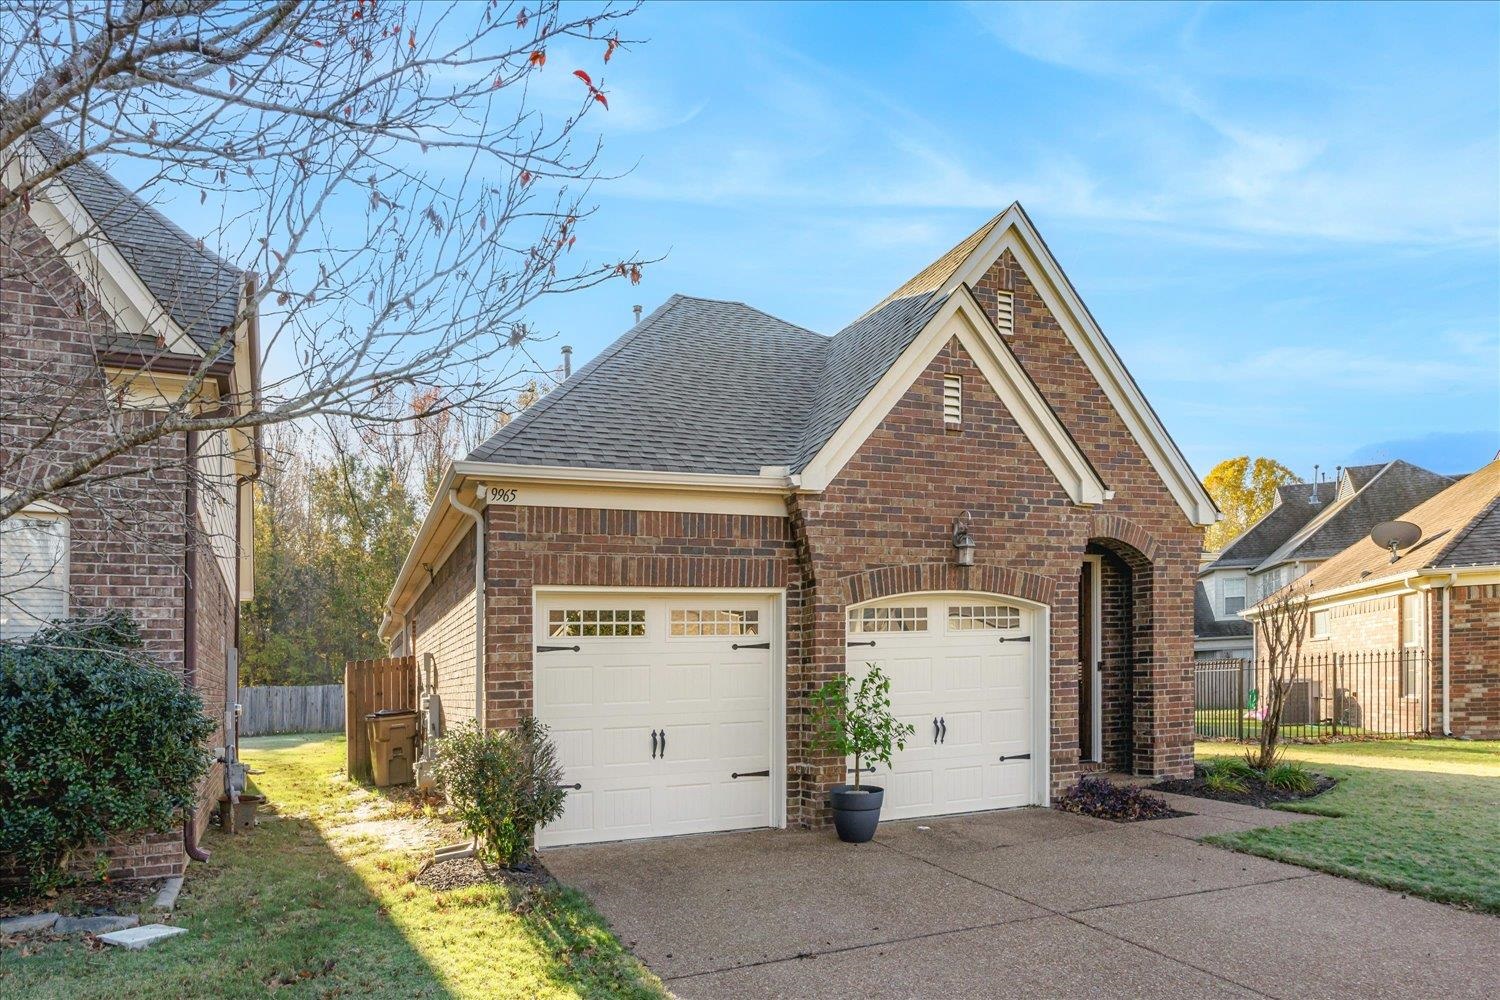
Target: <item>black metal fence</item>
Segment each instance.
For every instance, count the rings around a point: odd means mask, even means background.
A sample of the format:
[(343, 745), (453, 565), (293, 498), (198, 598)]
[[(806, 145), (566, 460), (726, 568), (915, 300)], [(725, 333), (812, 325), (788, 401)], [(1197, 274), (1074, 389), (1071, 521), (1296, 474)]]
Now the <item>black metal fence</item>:
[[(1411, 737), (1429, 732), (1431, 712), (1431, 665), (1425, 650), (1405, 649), (1318, 654), (1303, 657), (1296, 670), (1282, 715), (1281, 741), (1302, 742), (1341, 737)], [(1259, 740), (1269, 675), (1268, 664), (1239, 658), (1195, 662), (1195, 733), (1201, 739)]]

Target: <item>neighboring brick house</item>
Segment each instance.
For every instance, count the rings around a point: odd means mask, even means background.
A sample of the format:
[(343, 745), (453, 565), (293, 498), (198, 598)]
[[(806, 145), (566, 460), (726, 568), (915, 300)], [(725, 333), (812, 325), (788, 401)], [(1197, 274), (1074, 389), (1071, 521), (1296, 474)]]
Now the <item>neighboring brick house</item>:
[(894, 711), (917, 728), (909, 747), (870, 780), (888, 787), (886, 816), (908, 816), (1043, 803), (1087, 766), (1182, 776), (1193, 762), (1191, 586), (1204, 528), (1219, 513), (1018, 204), (1011, 206), (833, 338), (792, 325), (743, 304), (675, 296), (464, 460), (452, 465), (393, 590), (383, 631), (393, 650), (432, 660), (445, 719), (505, 728), (531, 712), (550, 725), (572, 785), (564, 818), (542, 831), (544, 845), (824, 821), (824, 791), (845, 776), (846, 764), (809, 748), (808, 695), (828, 679), (878, 661), (894, 679)]
[[(0, 492), (19, 489), (63, 463), (94, 453), (143, 421), (155, 420), (166, 399), (180, 396), (190, 375), (208, 360), (208, 375), (195, 398), (206, 408), (243, 405), (257, 390), (256, 352), (250, 278), (214, 256), (107, 173), (84, 161), (34, 191), (26, 205), (0, 217)], [(0, 524), (0, 638), (25, 637), (49, 620), (121, 608), (140, 622), (148, 651), (200, 693), (223, 746), (229, 659), (238, 642), (238, 604), (252, 596), (251, 482), (257, 467), (255, 441), (237, 430), (165, 437), (112, 459), (75, 486), (63, 489)], [(116, 877), (154, 877), (181, 872), (185, 865), (184, 833), (180, 830), (109, 846)], [(52, 136), (41, 132), (3, 166), (7, 186), (60, 148)], [(192, 833), (201, 832), (223, 788), (222, 765), (215, 765), (203, 784)]]
[[(1398, 515), (1419, 529), (1419, 540), (1394, 556), (1366, 536), (1330, 558), (1295, 583), (1307, 591), (1311, 612), (1304, 655), (1326, 658), (1341, 655), (1355, 659), (1389, 651), (1395, 653), (1402, 670), (1379, 675), (1380, 690), (1367, 680), (1364, 700), (1377, 706), (1402, 699), (1423, 706), (1425, 726), (1433, 733), (1480, 739), (1500, 739), (1500, 463), (1499, 459)], [(1263, 604), (1248, 612), (1253, 620), (1265, 613)]]
[(1316, 484), (1296, 483), (1279, 486), (1270, 511), (1220, 550), (1213, 560), (1199, 570), (1195, 596), (1195, 650), (1198, 660), (1254, 657), (1252, 628), (1241, 612), (1368, 534), (1376, 524), (1392, 519), (1455, 482), (1455, 477), (1441, 475), (1400, 460), (1379, 464), (1341, 468), (1334, 480)]

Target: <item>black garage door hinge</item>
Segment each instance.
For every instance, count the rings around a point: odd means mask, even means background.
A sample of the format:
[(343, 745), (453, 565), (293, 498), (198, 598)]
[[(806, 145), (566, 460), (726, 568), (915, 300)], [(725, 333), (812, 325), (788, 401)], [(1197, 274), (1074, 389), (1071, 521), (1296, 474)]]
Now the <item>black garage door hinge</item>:
[(998, 758), (1001, 763), (1009, 760), (1014, 760), (1031, 759), (1031, 754), (1027, 753), (1015, 755), (1003, 755)]
[(732, 644), (732, 650), (749, 649), (770, 649), (770, 641), (757, 643), (745, 644), (736, 643)]
[(1008, 642), (1031, 642), (1031, 635), (1009, 638), (1005, 637), (999, 638), (999, 642), (1003, 643)]
[(852, 641), (845, 643), (849, 647), (869, 646), (872, 647), (876, 646), (876, 640), (869, 640), (867, 641)]
[(582, 650), (579, 645), (564, 646), (566, 645), (537, 645), (535, 648), (538, 653), (544, 652), (567, 651), (578, 652)]

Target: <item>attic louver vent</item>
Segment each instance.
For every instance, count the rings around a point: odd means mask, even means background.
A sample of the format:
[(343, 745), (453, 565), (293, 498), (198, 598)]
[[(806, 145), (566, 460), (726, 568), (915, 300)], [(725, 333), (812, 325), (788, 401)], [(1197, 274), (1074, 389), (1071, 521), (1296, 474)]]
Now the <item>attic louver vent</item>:
[(998, 291), (996, 302), (996, 326), (1000, 333), (1007, 336), (1012, 335), (1014, 331), (1014, 310), (1013, 293), (1009, 291)]
[(962, 424), (962, 376), (949, 374), (944, 376), (943, 405), (943, 414), (945, 426), (957, 426)]

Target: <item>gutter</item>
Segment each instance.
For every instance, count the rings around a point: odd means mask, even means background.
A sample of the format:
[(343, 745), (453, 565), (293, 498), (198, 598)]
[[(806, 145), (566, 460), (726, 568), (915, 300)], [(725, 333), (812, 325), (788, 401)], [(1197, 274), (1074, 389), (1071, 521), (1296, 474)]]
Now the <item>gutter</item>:
[(1457, 581), (1457, 572), (1452, 572), (1442, 586), (1443, 599), (1442, 604), (1442, 680), (1443, 684), (1442, 705), (1442, 728), (1444, 737), (1452, 737), (1451, 721), (1450, 678), (1451, 663), (1450, 654), (1450, 602), (1451, 590)]
[(475, 630), (475, 721), (482, 732), (486, 726), (485, 697), (486, 665), (485, 660), (485, 517), (482, 508), (469, 507), (458, 501), (458, 490), (450, 488), (446, 495), (449, 504), (472, 520), (475, 534), (474, 572)]

